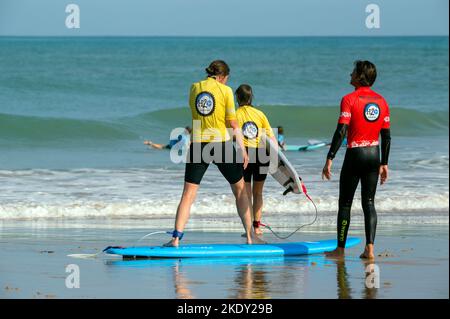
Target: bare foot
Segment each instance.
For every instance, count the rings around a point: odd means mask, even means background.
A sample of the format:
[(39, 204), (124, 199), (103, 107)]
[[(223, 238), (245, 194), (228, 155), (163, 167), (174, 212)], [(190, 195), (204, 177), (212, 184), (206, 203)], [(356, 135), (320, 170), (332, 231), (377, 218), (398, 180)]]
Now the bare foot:
[[(262, 230), (258, 229), (260, 230), (256, 230), (255, 229), (254, 234), (258, 236), (262, 236), (263, 234)], [(242, 232), (241, 237), (247, 237), (247, 234), (245, 233), (243, 233)]]
[(263, 235), (263, 230), (262, 232), (261, 228), (257, 227), (259, 228), (255, 228), (254, 233), (259, 236)]
[(254, 245), (258, 245), (267, 244), (267, 242), (256, 235), (253, 235), (252, 237), (252, 241)]
[(333, 258), (341, 258), (345, 257), (345, 249), (340, 247), (337, 247), (335, 250), (327, 252), (325, 252), (326, 257)]
[(257, 236), (253, 235), (247, 236), (246, 234), (247, 239), (246, 242), (248, 245), (257, 244), (259, 243), (258, 240)]
[(179, 243), (179, 239), (177, 238), (172, 238), (171, 241), (167, 242), (168, 243), (163, 244), (163, 247), (178, 247)]
[(375, 257), (373, 250), (373, 244), (370, 244), (365, 246), (365, 250), (364, 251), (360, 256), (361, 259), (374, 259)]
[(369, 252), (365, 250), (360, 256), (361, 259), (375, 259), (375, 257), (373, 253), (369, 253)]

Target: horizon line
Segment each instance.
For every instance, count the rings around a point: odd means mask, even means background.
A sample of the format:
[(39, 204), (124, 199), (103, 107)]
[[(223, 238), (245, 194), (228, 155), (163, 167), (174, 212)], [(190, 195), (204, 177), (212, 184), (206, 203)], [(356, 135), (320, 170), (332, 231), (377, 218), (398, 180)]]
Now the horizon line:
[(94, 38), (107, 37), (140, 38), (311, 38), (313, 37), (318, 38), (322, 37), (335, 38), (356, 37), (361, 38), (366, 37), (370, 38), (381, 37), (449, 37), (449, 34), (436, 34), (414, 35), (397, 35), (392, 35), (0, 35), (0, 38), (9, 37), (15, 37), (22, 38), (26, 37), (33, 38), (48, 38), (52, 37), (77, 38), (89, 37)]

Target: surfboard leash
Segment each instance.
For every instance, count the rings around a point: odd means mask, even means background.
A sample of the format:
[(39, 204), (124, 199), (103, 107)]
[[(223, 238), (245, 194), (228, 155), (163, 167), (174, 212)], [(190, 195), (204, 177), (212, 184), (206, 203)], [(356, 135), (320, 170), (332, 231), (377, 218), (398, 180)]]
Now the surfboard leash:
[[(126, 247), (116, 246), (109, 246), (97, 253), (91, 254), (71, 254), (67, 255), (68, 257), (79, 258), (87, 259), (90, 258), (95, 258), (106, 251), (111, 248), (124, 248)], [(138, 243), (144, 239), (150, 236), (158, 234), (167, 234), (171, 235), (174, 233), (171, 231), (157, 231), (147, 234), (139, 239), (137, 242)], [(181, 235), (180, 240), (182, 236), (183, 235)]]
[(273, 235), (279, 239), (283, 240), (288, 238), (290, 237), (304, 227), (312, 225), (316, 222), (318, 215), (318, 210), (316, 205), (312, 198), (309, 195), (306, 188), (302, 181), (301, 186), (302, 184), (302, 190), (305, 195), (307, 198), (313, 205), (315, 209), (315, 216), (314, 220), (310, 223), (302, 225), (288, 235), (286, 236), (281, 236), (276, 233), (270, 226), (270, 225), (265, 224), (261, 223), (258, 224), (266, 228), (271, 231)]

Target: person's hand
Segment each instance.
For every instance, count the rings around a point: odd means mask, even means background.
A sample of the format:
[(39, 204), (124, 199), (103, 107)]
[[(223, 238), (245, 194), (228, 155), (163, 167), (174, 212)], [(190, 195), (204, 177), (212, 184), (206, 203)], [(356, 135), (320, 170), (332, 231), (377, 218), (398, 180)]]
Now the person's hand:
[(332, 179), (331, 178), (331, 173), (332, 161), (331, 159), (327, 159), (322, 171), (322, 179), (323, 181), (324, 177), (328, 180)]
[(243, 160), (243, 164), (244, 170), (246, 169), (248, 165), (249, 159), (248, 155), (245, 149), (242, 152)]
[(146, 140), (142, 143), (146, 145), (150, 145), (153, 143), (150, 141)]
[(387, 181), (388, 177), (388, 165), (381, 165), (379, 170), (380, 180), (380, 185), (382, 185)]

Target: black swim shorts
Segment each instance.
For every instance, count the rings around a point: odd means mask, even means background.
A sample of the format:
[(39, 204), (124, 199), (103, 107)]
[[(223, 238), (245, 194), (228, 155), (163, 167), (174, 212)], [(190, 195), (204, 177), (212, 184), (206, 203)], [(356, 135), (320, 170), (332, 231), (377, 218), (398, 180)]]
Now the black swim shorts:
[[(249, 157), (249, 163), (244, 171), (244, 179), (246, 183), (250, 183), (253, 178), (253, 181), (263, 181), (266, 179), (269, 166), (269, 159), (268, 154), (265, 149), (255, 148), (247, 148), (247, 152)], [(264, 157), (260, 155), (266, 155)]]
[(185, 169), (185, 182), (191, 183), (199, 185), (210, 163), (214, 163), (222, 174), (230, 184), (234, 184), (240, 181), (243, 176), (243, 169), (242, 158), (239, 162), (238, 160), (235, 148), (231, 141), (225, 142), (197, 143), (191, 143), (187, 156), (187, 161)]

